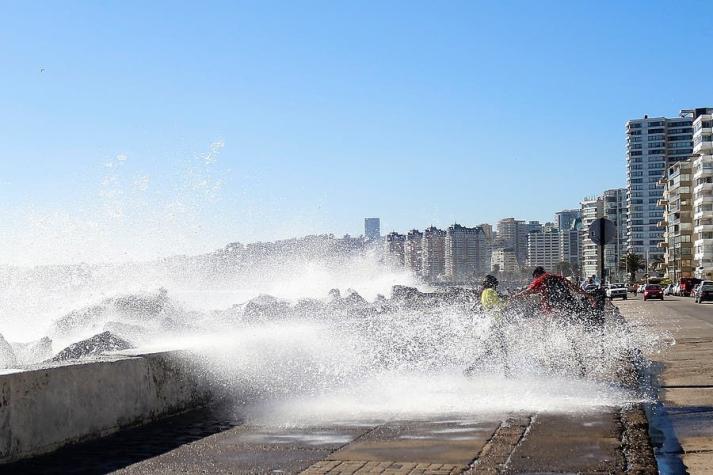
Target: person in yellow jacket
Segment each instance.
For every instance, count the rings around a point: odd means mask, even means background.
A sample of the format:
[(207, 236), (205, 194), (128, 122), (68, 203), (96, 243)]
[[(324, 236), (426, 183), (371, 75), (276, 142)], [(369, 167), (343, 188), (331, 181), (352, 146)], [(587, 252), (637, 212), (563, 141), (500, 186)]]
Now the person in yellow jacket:
[(502, 310), (503, 305), (502, 300), (496, 289), (497, 289), (498, 282), (497, 278), (491, 275), (487, 275), (482, 283), (483, 289), (481, 296), (481, 305), (485, 312)]
[[(499, 352), (501, 357), (505, 376), (509, 378), (510, 372), (506, 338), (503, 327), (504, 323), (502, 313), (505, 305), (497, 290), (498, 282), (497, 278), (491, 275), (487, 275), (482, 283), (483, 289), (481, 296), (481, 306), (485, 313), (493, 318), (492, 335), (490, 340), (486, 342), (488, 350), (478, 360), (492, 358), (496, 352)], [(479, 360), (465, 370), (466, 375), (473, 374), (481, 363)]]

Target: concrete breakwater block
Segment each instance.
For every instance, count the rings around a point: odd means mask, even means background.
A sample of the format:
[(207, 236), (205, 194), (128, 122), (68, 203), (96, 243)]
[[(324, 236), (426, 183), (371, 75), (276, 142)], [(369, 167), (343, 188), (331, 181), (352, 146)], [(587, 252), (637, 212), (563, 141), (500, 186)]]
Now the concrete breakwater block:
[(0, 375), (0, 464), (49, 452), (68, 444), (104, 436), (125, 427), (142, 424), (207, 403), (211, 397), (210, 384), (205, 374), (187, 352), (173, 351), (132, 356), (119, 354), (104, 356), (89, 362), (80, 362)]

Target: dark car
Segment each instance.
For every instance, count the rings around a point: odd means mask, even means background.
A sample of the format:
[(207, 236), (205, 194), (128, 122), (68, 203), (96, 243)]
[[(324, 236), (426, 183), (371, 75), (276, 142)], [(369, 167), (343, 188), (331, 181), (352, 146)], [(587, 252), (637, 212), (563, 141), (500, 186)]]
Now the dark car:
[(709, 281), (703, 281), (698, 288), (695, 297), (695, 302), (700, 304), (705, 301), (713, 301), (713, 282)]
[(648, 284), (644, 287), (643, 298), (644, 302), (649, 299), (657, 299), (664, 300), (664, 296), (663, 291), (660, 285), (656, 284)]

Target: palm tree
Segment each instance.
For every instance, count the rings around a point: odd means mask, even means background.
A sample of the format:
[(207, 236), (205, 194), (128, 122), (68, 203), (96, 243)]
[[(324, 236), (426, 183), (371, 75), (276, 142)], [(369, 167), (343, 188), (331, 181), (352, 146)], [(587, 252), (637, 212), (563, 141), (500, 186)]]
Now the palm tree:
[(636, 279), (636, 272), (639, 270), (645, 269), (646, 265), (643, 258), (640, 255), (630, 252), (622, 257), (621, 264), (621, 269), (629, 273), (630, 277), (630, 283), (633, 283)]

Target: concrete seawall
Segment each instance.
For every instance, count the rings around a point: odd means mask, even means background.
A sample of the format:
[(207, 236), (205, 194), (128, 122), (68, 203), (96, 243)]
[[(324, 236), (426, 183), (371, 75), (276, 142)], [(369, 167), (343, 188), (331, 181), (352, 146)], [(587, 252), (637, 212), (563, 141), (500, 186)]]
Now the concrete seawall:
[(65, 445), (106, 435), (129, 426), (141, 424), (206, 403), (211, 396), (210, 385), (204, 373), (184, 352), (177, 351), (136, 355), (118, 354), (91, 361), (0, 375), (0, 464), (49, 452)]

